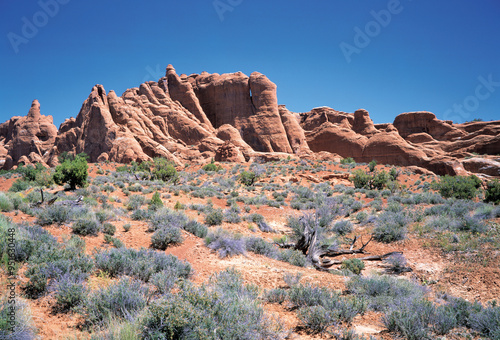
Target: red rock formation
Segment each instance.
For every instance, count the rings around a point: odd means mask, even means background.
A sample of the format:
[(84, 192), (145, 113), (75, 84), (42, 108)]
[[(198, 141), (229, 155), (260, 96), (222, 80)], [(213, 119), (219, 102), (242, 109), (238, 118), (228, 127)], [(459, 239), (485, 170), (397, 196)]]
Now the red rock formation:
[(438, 120), (431, 112), (403, 113), (396, 117), (393, 124), (374, 124), (366, 110), (358, 110), (353, 114), (322, 107), (300, 114), (290, 112), (284, 105), (278, 106), (275, 85), (265, 76), (256, 72), (248, 76), (240, 72), (220, 75), (206, 73), (179, 76), (170, 64), (165, 76), (157, 82), (151, 81), (127, 90), (119, 97), (112, 90), (107, 94), (102, 85), (95, 85), (75, 118), (67, 119), (57, 131), (50, 116), (41, 116), (39, 104), (36, 100), (26, 117), (15, 117), (0, 125), (0, 164), (8, 169), (20, 162), (31, 163), (38, 162), (52, 166), (57, 164), (57, 157), (61, 152), (87, 153), (92, 162), (109, 160), (123, 163), (148, 160), (154, 157), (164, 157), (179, 165), (188, 162), (206, 162), (213, 157), (220, 161), (276, 160), (290, 157), (339, 161), (339, 157), (352, 157), (359, 162), (367, 162), (376, 159), (379, 163), (412, 166), (439, 174), (457, 174), (480, 173), (490, 176), (499, 176), (500, 165), (497, 160), (485, 157), (468, 159), (472, 152), (484, 154), (500, 154), (500, 122), (476, 122), (461, 124)]
[(40, 105), (38, 100), (34, 100), (26, 117), (13, 117), (8, 121), (0, 125), (0, 144), (2, 147), (0, 153), (3, 153), (3, 168), (8, 169), (22, 161), (27, 164), (32, 163), (41, 163), (45, 165), (54, 165), (52, 157), (49, 163), (49, 152), (53, 147), (57, 134), (57, 129), (53, 123), (53, 116), (43, 116), (40, 112)]

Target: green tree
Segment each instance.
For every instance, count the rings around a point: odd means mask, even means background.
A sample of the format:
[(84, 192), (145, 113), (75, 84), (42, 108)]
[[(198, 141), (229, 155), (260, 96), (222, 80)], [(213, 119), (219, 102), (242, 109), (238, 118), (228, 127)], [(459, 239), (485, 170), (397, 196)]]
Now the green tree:
[(433, 189), (438, 191), (442, 196), (447, 198), (468, 199), (472, 199), (476, 197), (477, 189), (481, 186), (481, 182), (477, 176), (473, 175), (467, 177), (465, 176), (452, 176), (446, 175), (441, 177), (439, 182), (433, 182), (432, 187)]
[(240, 173), (239, 177), (239, 181), (243, 184), (247, 186), (250, 186), (254, 184), (257, 178), (257, 176), (254, 172), (250, 171), (244, 171)]
[(370, 171), (370, 172), (374, 172), (375, 170), (375, 168), (377, 164), (376, 160), (372, 160), (368, 165), (368, 167)]
[(72, 191), (78, 187), (84, 187), (87, 183), (88, 172), (87, 155), (82, 153), (76, 156), (73, 160), (67, 159), (61, 164), (56, 167), (53, 177), (56, 184), (61, 185), (67, 183), (70, 187)]
[(156, 179), (164, 181), (170, 181), (174, 183), (178, 181), (179, 177), (176, 169), (167, 159), (158, 157), (159, 158), (154, 158), (153, 163), (153, 168), (151, 174), (152, 179)]
[(485, 202), (490, 202), (494, 204), (500, 204), (500, 181), (497, 179), (493, 179), (495, 180), (490, 181), (487, 183), (487, 187), (485, 195)]

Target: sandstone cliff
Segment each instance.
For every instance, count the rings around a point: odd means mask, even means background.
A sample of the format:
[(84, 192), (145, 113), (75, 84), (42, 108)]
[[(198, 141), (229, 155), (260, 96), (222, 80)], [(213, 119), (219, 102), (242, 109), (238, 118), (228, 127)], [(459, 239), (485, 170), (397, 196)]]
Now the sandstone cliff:
[[(35, 100), (26, 117), (14, 117), (0, 125), (0, 165), (6, 170), (20, 163), (41, 163), (48, 166), (57, 165), (57, 155), (63, 152), (88, 153), (91, 162), (107, 160), (124, 163), (149, 160), (153, 157), (164, 157), (177, 164), (194, 161), (205, 162), (213, 157), (219, 161), (245, 162), (256, 158), (271, 160), (287, 157), (330, 159), (341, 157), (352, 157), (360, 163), (375, 160), (379, 163), (421, 167), (439, 174), (457, 174), (478, 173), (490, 176), (500, 176), (499, 158), (491, 155), (500, 155), (500, 121), (458, 124), (439, 120), (431, 112), (411, 112), (398, 115), (392, 124), (374, 124), (366, 110), (348, 113), (325, 107), (317, 108), (305, 113), (294, 113), (278, 103), (275, 84), (262, 74), (255, 72), (248, 76), (242, 73), (178, 75), (172, 65), (168, 65), (165, 76), (156, 82), (152, 81), (127, 90), (120, 97), (113, 91), (106, 92), (102, 85), (95, 85), (75, 118), (67, 119), (57, 130), (51, 116), (41, 116), (39, 103)], [(490, 156), (476, 157), (478, 153)]]

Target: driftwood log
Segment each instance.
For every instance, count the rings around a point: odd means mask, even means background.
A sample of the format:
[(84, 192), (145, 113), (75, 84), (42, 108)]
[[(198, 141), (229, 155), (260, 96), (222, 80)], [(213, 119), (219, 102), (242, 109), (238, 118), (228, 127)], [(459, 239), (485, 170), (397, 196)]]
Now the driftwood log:
[[(349, 249), (333, 249), (327, 246), (318, 246), (317, 243), (318, 232), (316, 228), (312, 228), (309, 224), (306, 224), (302, 237), (295, 243), (275, 243), (282, 248), (291, 248), (302, 251), (304, 255), (306, 255), (309, 261), (314, 265), (316, 269), (323, 271), (328, 271), (331, 266), (342, 264), (342, 261), (330, 259), (330, 258), (344, 255), (363, 254), (368, 254), (365, 250), (366, 246), (372, 241), (373, 237), (371, 237), (365, 244), (361, 239), (361, 247), (355, 249), (354, 247), (359, 238), (357, 235), (354, 239)], [(383, 255), (374, 255), (358, 258), (359, 260), (366, 261), (380, 261), (385, 259), (392, 255), (398, 254), (402, 254), (402, 252), (391, 252)]]

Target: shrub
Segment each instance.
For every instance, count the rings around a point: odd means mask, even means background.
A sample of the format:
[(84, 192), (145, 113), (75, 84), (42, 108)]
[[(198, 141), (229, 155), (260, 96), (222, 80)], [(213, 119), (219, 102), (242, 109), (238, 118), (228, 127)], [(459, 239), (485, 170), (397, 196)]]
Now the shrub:
[(361, 260), (355, 258), (353, 259), (349, 259), (342, 261), (341, 269), (346, 269), (357, 275), (359, 275), (361, 272), (365, 267), (364, 262)]
[(23, 179), (17, 179), (12, 185), (9, 191), (14, 192), (21, 192), (26, 190), (31, 187), (31, 183)]
[(105, 288), (95, 291), (88, 295), (83, 304), (82, 313), (87, 326), (105, 326), (108, 322), (114, 318), (123, 319), (133, 317), (146, 306), (146, 298), (147, 290), (139, 281), (135, 281), (125, 278)]
[(87, 155), (81, 154), (76, 156), (74, 160), (66, 160), (61, 164), (56, 167), (53, 177), (56, 184), (61, 185), (68, 183), (72, 190), (76, 189), (76, 187), (84, 187), (87, 182), (88, 172), (88, 168), (86, 156)]
[(271, 243), (267, 242), (261, 238), (257, 237), (247, 237), (249, 238), (245, 238), (245, 244), (246, 250), (256, 253), (256, 254), (263, 255), (270, 258), (276, 258), (278, 254), (277, 250), (276, 249)]
[(13, 210), (14, 209), (14, 205), (6, 194), (2, 192), (0, 192), (0, 211), (4, 212), (8, 212)]
[(78, 235), (84, 236), (91, 235), (96, 236), (101, 229), (101, 226), (99, 222), (95, 217), (88, 216), (86, 217), (77, 219), (73, 224), (72, 227), (73, 232)]
[(487, 187), (484, 201), (486, 202), (490, 202), (494, 204), (500, 204), (500, 181), (497, 179), (490, 181), (487, 183)]
[(219, 228), (214, 232), (210, 232), (205, 239), (205, 244), (211, 249), (217, 251), (220, 257), (223, 258), (235, 255), (244, 254), (246, 250), (244, 240), (240, 237), (236, 235), (230, 233), (224, 230)]
[(221, 209), (212, 209), (205, 217), (205, 223), (210, 226), (213, 226), (222, 224), (223, 218), (223, 213)]
[(299, 250), (289, 249), (281, 249), (278, 255), (278, 260), (282, 261), (287, 262), (295, 266), (302, 267), (306, 267), (308, 263), (306, 256), (300, 251)]
[[(28, 303), (21, 299), (16, 299), (16, 303), (13, 306), (5, 294), (0, 299), (0, 339), (16, 340), (18, 339), (27, 340), (36, 339), (36, 331)], [(14, 310), (14, 319), (12, 322), (12, 307)]]
[(81, 276), (68, 273), (57, 280), (55, 284), (55, 292), (56, 304), (57, 308), (61, 311), (67, 311), (73, 308), (78, 306), (84, 299), (87, 293), (87, 291)]
[(111, 249), (103, 251), (99, 251), (94, 254), (96, 269), (100, 270), (107, 273), (112, 277), (116, 277), (120, 275), (128, 275), (143, 281), (148, 282), (152, 275), (165, 270), (169, 270), (170, 274), (175, 273), (176, 277), (187, 278), (191, 272), (191, 266), (187, 263), (178, 260), (175, 256), (152, 250), (142, 249), (138, 250), (123, 248), (118, 249)]
[(395, 213), (390, 211), (384, 211), (379, 217), (376, 222), (376, 226), (374, 230), (373, 235), (376, 240), (381, 242), (388, 243), (405, 239), (407, 231), (406, 226), (410, 221), (406, 215), (402, 212)]
[(352, 232), (353, 228), (352, 223), (348, 220), (342, 220), (335, 223), (331, 230), (339, 235), (345, 235), (351, 232)]
[(397, 253), (385, 258), (384, 262), (390, 265), (390, 270), (396, 273), (400, 273), (404, 271), (406, 269), (407, 261), (403, 254)]
[(279, 288), (275, 288), (270, 290), (265, 293), (265, 300), (271, 303), (276, 303), (281, 304), (286, 301), (287, 296), (287, 292), (285, 289)]
[(475, 175), (467, 176), (469, 177), (461, 176), (452, 176), (446, 175), (441, 177), (439, 182), (433, 182), (432, 187), (433, 189), (438, 191), (442, 196), (447, 198), (468, 199), (473, 199), (476, 195), (477, 189), (481, 186), (481, 182)]
[(254, 172), (250, 171), (244, 171), (242, 172), (241, 172), (238, 178), (241, 183), (247, 186), (250, 186), (254, 184), (257, 179), (257, 175)]
[(396, 168), (392, 167), (389, 173), (389, 174), (391, 181), (396, 181), (399, 175), (399, 171)]
[(281, 325), (271, 322), (258, 301), (255, 287), (243, 285), (241, 278), (229, 269), (211, 278), (208, 284), (197, 287), (187, 284), (175, 294), (168, 294), (151, 304), (142, 324), (143, 331), (141, 337), (145, 339), (210, 339), (215, 338), (224, 340), (235, 339), (249, 340), (254, 339), (280, 339), (284, 338)]
[(171, 269), (166, 269), (162, 271), (154, 274), (150, 278), (149, 282), (155, 286), (160, 294), (164, 294), (169, 293), (174, 286), (178, 279), (178, 277), (175, 272), (173, 274)]
[(179, 176), (175, 167), (171, 164), (164, 158), (154, 158), (153, 163), (153, 167), (151, 175), (152, 179), (162, 180), (166, 182), (169, 181), (175, 183), (179, 180)]
[(334, 322), (330, 311), (321, 306), (311, 306), (309, 307), (304, 307), (299, 309), (298, 314), (298, 318), (302, 325), (314, 334), (324, 333), (328, 327), (333, 326)]
[(157, 190), (153, 195), (151, 200), (149, 204), (151, 210), (156, 210), (160, 208), (163, 207), (163, 201), (162, 201), (158, 192)]
[(146, 200), (144, 196), (135, 194), (130, 196), (129, 195), (128, 201), (126, 204), (127, 209), (130, 210), (136, 210), (140, 208), (141, 206), (145, 204), (145, 200)]
[(205, 165), (202, 169), (207, 172), (216, 172), (220, 170), (222, 170), (222, 166), (214, 163), (213, 158), (211, 162), (211, 163)]
[(496, 301), (494, 301), (493, 304), (474, 313), (469, 316), (469, 323), (471, 328), (479, 332), (483, 335), (495, 340), (500, 339), (500, 307), (495, 305)]
[(102, 232), (108, 235), (112, 236), (114, 235), (116, 231), (116, 228), (113, 224), (109, 223), (104, 223), (102, 227)]
[(62, 224), (68, 222), (72, 218), (73, 214), (72, 210), (70, 207), (62, 205), (51, 205), (42, 209), (36, 210), (37, 223), (43, 226), (53, 224)]
[(352, 175), (351, 180), (353, 183), (355, 188), (369, 188), (371, 179), (372, 179), (371, 175), (370, 175), (359, 169), (354, 171), (353, 172), (353, 177)]
[(183, 239), (179, 228), (170, 226), (164, 226), (163, 228), (157, 229), (151, 237), (151, 241), (153, 248), (163, 250), (165, 250), (169, 245), (182, 243)]
[(377, 162), (374, 160), (372, 160), (368, 165), (369, 170), (370, 172), (374, 172), (375, 170), (375, 166), (376, 168)]
[(125, 232), (126, 232), (130, 231), (131, 227), (131, 224), (129, 223), (127, 223), (123, 225), (123, 228)]
[(409, 340), (417, 340), (429, 338), (428, 326), (433, 310), (433, 306), (429, 301), (423, 300), (416, 300), (406, 299), (395, 308), (387, 312), (382, 318), (384, 324), (390, 332), (394, 332)]
[(346, 157), (348, 158), (344, 158), (339, 162), (342, 164), (354, 164), (356, 163), (354, 159), (351, 157)]
[(194, 235), (201, 238), (205, 238), (208, 232), (208, 228), (204, 225), (194, 220), (192, 220), (185, 224), (184, 229), (186, 231), (193, 234)]

